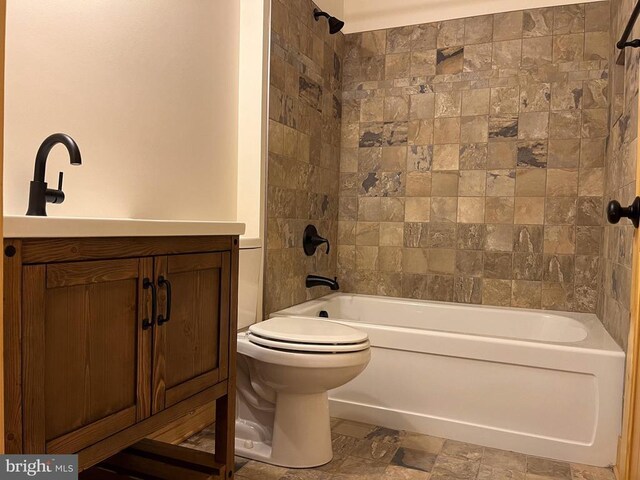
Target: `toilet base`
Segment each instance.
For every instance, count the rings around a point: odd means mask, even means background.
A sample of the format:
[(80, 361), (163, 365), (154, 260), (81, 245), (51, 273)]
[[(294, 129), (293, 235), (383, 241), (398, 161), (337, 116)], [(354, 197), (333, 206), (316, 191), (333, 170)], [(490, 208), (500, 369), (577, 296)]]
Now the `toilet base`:
[(291, 468), (310, 468), (326, 464), (333, 459), (328, 400), (328, 394), (326, 392), (313, 394), (297, 394), (279, 393), (277, 397), (272, 439), (263, 429), (249, 421), (236, 419), (236, 437), (235, 446), (237, 455), (270, 464)]

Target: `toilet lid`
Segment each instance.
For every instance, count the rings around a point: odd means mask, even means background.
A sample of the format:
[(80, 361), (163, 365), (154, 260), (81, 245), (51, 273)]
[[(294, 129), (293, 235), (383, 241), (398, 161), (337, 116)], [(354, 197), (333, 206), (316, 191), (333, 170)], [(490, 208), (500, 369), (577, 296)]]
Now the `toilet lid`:
[(267, 339), (253, 334), (250, 331), (247, 335), (248, 340), (252, 343), (260, 346), (283, 351), (298, 353), (311, 353), (318, 354), (322, 353), (326, 354), (349, 353), (370, 349), (370, 344), (368, 340), (360, 343), (339, 345), (329, 344), (310, 344), (290, 342)]
[(293, 344), (316, 345), (348, 345), (361, 344), (368, 341), (368, 335), (363, 332), (342, 324), (329, 321), (311, 319), (303, 317), (275, 317), (251, 326), (249, 330), (250, 334), (264, 339)]

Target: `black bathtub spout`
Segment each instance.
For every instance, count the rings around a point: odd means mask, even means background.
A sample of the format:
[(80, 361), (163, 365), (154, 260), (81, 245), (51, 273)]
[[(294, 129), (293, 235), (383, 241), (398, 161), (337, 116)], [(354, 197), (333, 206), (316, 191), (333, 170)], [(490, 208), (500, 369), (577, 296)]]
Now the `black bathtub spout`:
[(310, 288), (318, 286), (328, 286), (331, 290), (336, 291), (340, 288), (336, 276), (333, 280), (329, 278), (316, 275), (308, 275), (306, 279), (306, 287)]

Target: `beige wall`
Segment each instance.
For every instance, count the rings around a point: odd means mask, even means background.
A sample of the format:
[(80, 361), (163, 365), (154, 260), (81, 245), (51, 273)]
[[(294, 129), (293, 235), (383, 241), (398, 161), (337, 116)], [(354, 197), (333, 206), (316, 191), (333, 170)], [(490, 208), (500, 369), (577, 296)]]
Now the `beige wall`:
[(345, 33), (359, 32), (386, 28), (482, 15), (510, 11), (578, 3), (571, 0), (440, 0), (403, 0), (399, 1), (379, 0), (344, 0)]
[[(4, 65), (5, 43), (5, 32), (6, 4), (6, 0), (0, 0), (0, 39), (2, 43), (0, 46), (0, 65)], [(3, 167), (4, 160), (2, 147), (4, 140), (4, 124), (3, 117), (0, 117), (0, 171)], [(0, 112), (4, 112), (4, 68), (0, 73)], [(4, 432), (4, 388), (0, 394), (0, 427)], [(4, 338), (4, 323), (3, 312), (0, 310), (0, 338)], [(4, 366), (3, 361), (0, 361), (0, 384), (4, 385)], [(4, 434), (0, 440), (0, 453), (5, 453), (4, 442)], [(0, 214), (3, 210), (1, 194), (3, 187), (2, 182), (0, 182)], [(2, 341), (2, 346), (0, 346), (0, 359), (4, 358), (4, 346)], [(3, 281), (3, 276), (0, 276), (0, 287), (4, 292)], [(0, 257), (0, 268), (2, 268), (3, 261)], [(4, 221), (0, 215), (0, 226)]]
[(238, 325), (239, 330), (245, 328), (262, 318), (263, 280), (263, 244), (266, 155), (268, 67), (270, 0), (241, 0), (240, 5), (240, 52), (238, 135), (238, 170), (237, 219), (246, 224), (246, 230), (240, 244), (239, 308)]
[(7, 16), (5, 188), (5, 214), (25, 214), (29, 181), (32, 177), (35, 153), (44, 137), (59, 130), (75, 137), (82, 151), (84, 166), (71, 168), (63, 152), (56, 149), (49, 160), (47, 180), (55, 184), (58, 170), (65, 170), (66, 202), (61, 206), (49, 205), (49, 213), (57, 215), (227, 220), (236, 218), (238, 98), (239, 1), (159, 0), (47, 0), (9, 0)]
[(321, 10), (325, 11), (331, 15), (343, 20), (345, 5), (344, 0), (317, 0), (316, 4)]
[(264, 207), (264, 192), (263, 171), (265, 160), (263, 153), (266, 149), (266, 117), (267, 113), (266, 96), (268, 85), (267, 67), (268, 29), (268, 0), (241, 0), (240, 5), (239, 87), (238, 134), (238, 180), (237, 203), (237, 220), (246, 223), (245, 238), (262, 238), (262, 214)]

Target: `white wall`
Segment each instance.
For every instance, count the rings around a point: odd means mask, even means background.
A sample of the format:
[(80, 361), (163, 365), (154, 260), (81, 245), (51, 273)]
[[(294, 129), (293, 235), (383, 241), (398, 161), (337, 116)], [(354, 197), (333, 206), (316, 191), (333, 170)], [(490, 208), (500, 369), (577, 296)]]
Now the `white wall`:
[(331, 15), (336, 17), (344, 21), (345, 0), (315, 0), (315, 3), (321, 10), (325, 11)]
[(268, 21), (268, 0), (241, 0), (240, 5), (239, 87), (238, 138), (238, 177), (237, 200), (237, 219), (246, 224), (245, 238), (260, 238), (262, 234), (261, 219), (264, 206), (263, 171), (266, 133), (266, 94), (268, 86), (267, 63), (268, 34), (264, 24)]
[(458, 18), (465, 18), (479, 15), (575, 3), (586, 3), (597, 0), (572, 1), (562, 0), (419, 0), (344, 0), (344, 33), (350, 33), (425, 23)]
[(264, 263), (262, 242), (264, 227), (263, 217), (265, 192), (265, 184), (267, 124), (268, 60), (270, 21), (269, 12), (271, 0), (241, 0), (240, 11), (239, 82), (237, 215), (238, 220), (246, 224), (246, 231), (240, 243), (239, 278), (238, 330), (245, 328), (262, 318), (263, 277), (262, 272)]
[(240, 1), (160, 0), (9, 0), (7, 13), (5, 171), (5, 214), (25, 214), (36, 149), (47, 135), (60, 131), (72, 135), (80, 146), (85, 164), (71, 168), (62, 146), (56, 148), (49, 159), (47, 181), (55, 185), (58, 170), (64, 170), (67, 199), (63, 205), (48, 205), (49, 214), (78, 216), (232, 220), (236, 219), (238, 99), (238, 65)]

